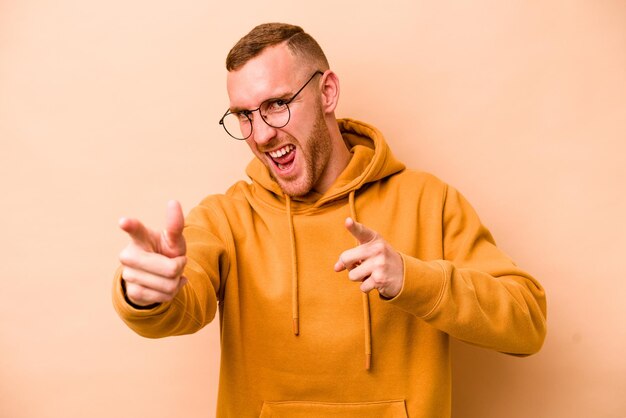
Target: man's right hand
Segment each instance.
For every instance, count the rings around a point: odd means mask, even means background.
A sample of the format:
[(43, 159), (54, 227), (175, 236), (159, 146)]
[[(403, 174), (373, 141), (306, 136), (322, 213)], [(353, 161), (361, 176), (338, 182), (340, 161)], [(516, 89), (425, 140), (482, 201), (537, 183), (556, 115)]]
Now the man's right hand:
[(128, 218), (121, 218), (118, 225), (130, 236), (131, 241), (121, 252), (119, 257), (123, 267), (122, 274), (126, 289), (126, 296), (132, 304), (140, 306), (147, 306), (172, 300), (187, 281), (182, 275), (186, 262), (186, 244), (182, 233), (184, 225), (184, 218), (181, 206), (177, 201), (169, 201), (167, 209), (165, 229), (158, 231), (145, 227), (139, 220)]

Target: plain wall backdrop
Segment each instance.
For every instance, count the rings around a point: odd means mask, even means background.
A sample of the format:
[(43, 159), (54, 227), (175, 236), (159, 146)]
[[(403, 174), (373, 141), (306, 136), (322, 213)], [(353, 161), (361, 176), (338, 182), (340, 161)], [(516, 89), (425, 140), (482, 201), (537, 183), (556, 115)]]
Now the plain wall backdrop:
[(544, 284), (548, 297), (548, 336), (542, 352), (524, 360), (454, 342), (453, 346), (453, 408), (455, 417), (581, 417), (626, 418), (626, 320), (624, 265), (626, 245), (626, 1), (398, 1), (376, 2), (319, 0), (305, 3), (280, 0), (231, 2), (157, 1), (0, 0), (0, 416), (8, 418), (43, 417), (213, 417), (219, 364), (219, 332), (216, 322), (193, 336), (148, 340), (131, 333), (115, 315), (110, 300), (112, 275), (127, 237), (116, 227), (119, 216), (136, 216), (155, 227), (162, 226), (167, 199), (180, 199), (186, 212), (207, 194), (220, 193), (241, 177), (252, 155), (245, 144), (228, 138), (217, 123), (227, 106), (224, 61), (229, 48), (258, 22), (284, 21), (300, 25), (319, 40), (342, 84), (339, 117), (352, 117), (374, 124), (384, 133), (393, 150), (408, 166), (429, 171), (461, 190), (472, 203), (502, 249)]

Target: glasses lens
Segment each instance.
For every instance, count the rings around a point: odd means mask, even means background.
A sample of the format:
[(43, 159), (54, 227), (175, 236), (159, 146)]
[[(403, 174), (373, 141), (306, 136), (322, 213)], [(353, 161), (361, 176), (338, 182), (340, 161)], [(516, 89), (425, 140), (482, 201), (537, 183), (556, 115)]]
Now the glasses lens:
[(280, 100), (273, 100), (264, 102), (261, 106), (260, 111), (262, 116), (265, 122), (270, 126), (277, 128), (281, 128), (285, 126), (289, 121), (290, 115), (289, 107), (284, 101)]
[(223, 119), (223, 125), (228, 134), (237, 139), (243, 140), (250, 136), (252, 128), (250, 120), (247, 116), (241, 113), (228, 113)]

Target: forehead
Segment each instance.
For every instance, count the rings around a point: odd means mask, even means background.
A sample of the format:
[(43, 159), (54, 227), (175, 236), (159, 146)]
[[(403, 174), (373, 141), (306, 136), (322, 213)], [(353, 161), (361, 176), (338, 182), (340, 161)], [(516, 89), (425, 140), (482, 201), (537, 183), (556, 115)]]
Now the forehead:
[(260, 54), (235, 71), (227, 72), (227, 87), (230, 103), (230, 108), (249, 109), (258, 107), (260, 103), (269, 98), (280, 96), (290, 92), (300, 78), (301, 66), (297, 66), (297, 59), (289, 50), (287, 46), (281, 44), (267, 48)]

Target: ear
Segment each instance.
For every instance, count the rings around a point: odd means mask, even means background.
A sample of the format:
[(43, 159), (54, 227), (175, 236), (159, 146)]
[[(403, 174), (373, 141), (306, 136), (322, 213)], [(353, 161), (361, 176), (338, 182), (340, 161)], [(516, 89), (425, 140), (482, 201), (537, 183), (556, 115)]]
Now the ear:
[(321, 99), (322, 109), (326, 114), (333, 113), (338, 103), (340, 88), (339, 84), (339, 80), (336, 74), (331, 70), (326, 70), (322, 76), (321, 89)]

